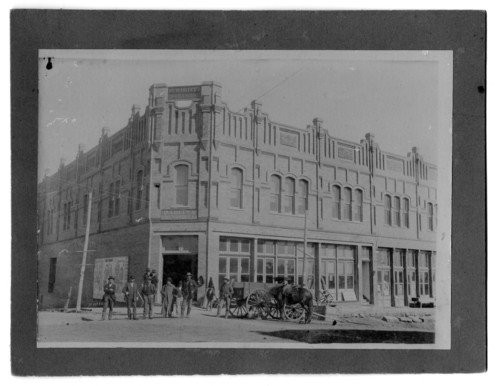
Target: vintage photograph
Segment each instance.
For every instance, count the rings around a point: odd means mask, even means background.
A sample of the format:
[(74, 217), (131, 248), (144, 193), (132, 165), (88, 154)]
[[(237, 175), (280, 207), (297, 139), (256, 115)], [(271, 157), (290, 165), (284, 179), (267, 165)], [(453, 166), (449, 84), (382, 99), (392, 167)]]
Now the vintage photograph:
[(453, 58), (452, 51), (120, 50), (66, 50), (39, 49), (39, 90), (37, 232), (37, 347), (351, 348), (450, 349), (451, 266), (452, 98)]

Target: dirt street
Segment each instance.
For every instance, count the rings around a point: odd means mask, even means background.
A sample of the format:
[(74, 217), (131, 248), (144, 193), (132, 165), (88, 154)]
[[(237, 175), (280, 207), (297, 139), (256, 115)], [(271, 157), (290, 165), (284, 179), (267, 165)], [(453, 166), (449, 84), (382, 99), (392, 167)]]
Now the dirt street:
[[(101, 321), (100, 309), (79, 313), (71, 313), (45, 311), (39, 312), (38, 342), (40, 346), (50, 345), (51, 342), (219, 342), (275, 343), (358, 343), (362, 342), (379, 343), (432, 343), (434, 339), (434, 325), (433, 310), (400, 309), (396, 310), (374, 310), (368, 307), (360, 310), (359, 307), (329, 308), (325, 321), (314, 320), (308, 325), (287, 321), (275, 320), (224, 318), (215, 316), (215, 310), (209, 311), (198, 308), (193, 309), (190, 318), (162, 318), (157, 307), (153, 320), (142, 319), (142, 310), (138, 313), (140, 320), (127, 320), (126, 308), (116, 308), (114, 318), (110, 321)], [(423, 318), (415, 322), (410, 322), (406, 316)], [(386, 321), (382, 320), (383, 314), (394, 314)], [(397, 319), (402, 316), (403, 322)]]

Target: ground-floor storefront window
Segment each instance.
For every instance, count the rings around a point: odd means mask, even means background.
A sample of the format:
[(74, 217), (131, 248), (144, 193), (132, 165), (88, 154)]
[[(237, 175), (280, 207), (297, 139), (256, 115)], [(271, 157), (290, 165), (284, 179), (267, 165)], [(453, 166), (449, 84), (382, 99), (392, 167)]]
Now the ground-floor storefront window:
[(250, 239), (221, 237), (219, 241), (219, 285), (222, 285), (224, 277), (229, 277), (232, 281), (239, 282), (250, 282)]
[(232, 280), (238, 282), (249, 282), (250, 280), (249, 258), (245, 257), (219, 257), (219, 283), (223, 283), (224, 278), (228, 277)]
[(257, 266), (256, 273), (257, 271), (256, 281), (260, 283), (264, 283), (263, 282), (271, 284), (274, 283), (274, 258), (257, 258)]
[(390, 279), (391, 281), (390, 253), (390, 249), (384, 249), (380, 248), (377, 252), (377, 278), (376, 291), (377, 297), (381, 300), (384, 305), (390, 305), (391, 290), (391, 286)]
[(278, 276), (279, 276), (283, 277), (292, 282), (295, 282), (295, 260), (293, 259), (288, 259), (278, 258), (277, 261), (277, 270)]
[(404, 295), (404, 251), (394, 250), (393, 254), (394, 276), (394, 295), (397, 297), (403, 297)]
[(419, 296), (429, 297), (431, 296), (430, 287), (430, 253), (426, 252), (420, 252), (418, 258), (419, 280)]
[(304, 267), (304, 259), (298, 259), (297, 265), (298, 277), (298, 284), (300, 285), (305, 284), (305, 288), (312, 289), (314, 288), (314, 272), (315, 264), (313, 259), (306, 259), (305, 271), (306, 273), (305, 275), (306, 279), (304, 284), (304, 274), (303, 275)]

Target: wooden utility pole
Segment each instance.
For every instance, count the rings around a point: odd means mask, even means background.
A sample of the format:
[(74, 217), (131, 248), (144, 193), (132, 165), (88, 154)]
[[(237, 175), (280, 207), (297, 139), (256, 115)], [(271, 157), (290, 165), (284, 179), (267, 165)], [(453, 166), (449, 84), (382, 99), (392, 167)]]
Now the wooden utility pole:
[(305, 209), (304, 214), (304, 237), (303, 256), (303, 277), (302, 286), (306, 288), (307, 287), (306, 276), (306, 260), (307, 252), (306, 254), (307, 244), (307, 209)]
[(87, 252), (88, 248), (89, 237), (90, 227), (91, 211), (92, 203), (92, 191), (90, 191), (88, 199), (87, 210), (87, 217), (85, 238), (84, 245), (82, 261), (78, 290), (77, 299), (76, 311), (79, 312), (81, 311), (81, 302), (83, 287), (84, 277), (86, 265)]

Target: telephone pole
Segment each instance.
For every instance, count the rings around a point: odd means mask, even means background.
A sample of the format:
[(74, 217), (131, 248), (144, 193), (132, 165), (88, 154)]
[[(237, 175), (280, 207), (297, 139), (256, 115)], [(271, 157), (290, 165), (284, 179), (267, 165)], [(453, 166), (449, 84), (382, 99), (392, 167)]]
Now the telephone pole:
[(307, 209), (305, 209), (304, 214), (304, 236), (303, 257), (303, 275), (302, 286), (307, 289), (306, 274), (306, 259), (307, 255), (306, 251), (307, 247)]
[(89, 237), (90, 227), (91, 211), (92, 203), (92, 192), (91, 190), (88, 197), (87, 212), (87, 217), (85, 238), (84, 245), (82, 261), (78, 290), (77, 299), (76, 311), (79, 312), (81, 311), (81, 301), (83, 288), (83, 284), (86, 265), (87, 252), (88, 248)]

